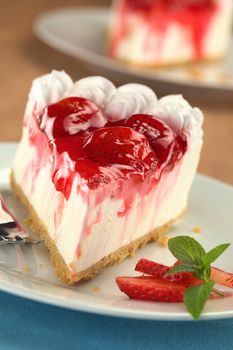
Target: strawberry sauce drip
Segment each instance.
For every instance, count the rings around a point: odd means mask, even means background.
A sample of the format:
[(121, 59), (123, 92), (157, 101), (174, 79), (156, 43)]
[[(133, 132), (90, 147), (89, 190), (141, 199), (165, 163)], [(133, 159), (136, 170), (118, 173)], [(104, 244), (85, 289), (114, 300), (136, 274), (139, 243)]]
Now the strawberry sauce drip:
[(113, 31), (113, 35), (110, 50), (110, 55), (114, 57), (117, 56), (118, 47), (125, 38), (129, 30), (129, 19), (131, 15), (136, 16), (140, 19), (140, 22), (145, 24), (148, 28), (148, 37), (144, 47), (146, 53), (150, 39), (148, 39), (156, 33), (161, 38), (158, 50), (162, 49), (162, 41), (168, 29), (171, 24), (177, 24), (190, 33), (193, 48), (196, 60), (203, 58), (203, 45), (208, 28), (218, 8), (216, 1), (212, 0), (133, 0), (119, 0), (116, 10), (117, 22)]

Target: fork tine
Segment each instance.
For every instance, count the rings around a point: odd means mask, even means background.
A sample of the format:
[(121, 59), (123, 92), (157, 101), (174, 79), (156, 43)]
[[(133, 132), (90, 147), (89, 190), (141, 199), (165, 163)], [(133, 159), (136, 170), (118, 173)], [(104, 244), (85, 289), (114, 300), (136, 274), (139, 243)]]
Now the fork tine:
[(6, 245), (9, 244), (8, 239), (4, 238), (6, 237), (0, 236), (0, 246)]
[(7, 238), (3, 236), (0, 236), (0, 246), (7, 245), (22, 245), (29, 244), (33, 245), (42, 243), (44, 241), (42, 240), (37, 239), (31, 240), (22, 238), (18, 236), (16, 236), (16, 239)]
[(29, 238), (29, 234), (25, 231), (23, 227), (15, 217), (12, 213), (3, 199), (0, 192), (0, 246), (6, 245), (9, 244), (17, 245), (30, 244), (38, 244), (42, 242), (42, 240), (36, 239), (32, 240)]

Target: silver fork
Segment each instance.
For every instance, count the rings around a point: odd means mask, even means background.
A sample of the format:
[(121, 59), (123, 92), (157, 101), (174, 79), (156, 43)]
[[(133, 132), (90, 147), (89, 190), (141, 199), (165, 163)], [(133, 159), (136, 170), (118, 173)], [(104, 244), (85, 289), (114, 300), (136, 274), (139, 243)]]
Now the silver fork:
[(13, 213), (11, 212), (6, 203), (0, 193), (0, 246), (11, 244), (15, 245), (36, 244), (42, 243), (43, 241), (39, 239), (31, 239), (17, 219), (15, 217)]

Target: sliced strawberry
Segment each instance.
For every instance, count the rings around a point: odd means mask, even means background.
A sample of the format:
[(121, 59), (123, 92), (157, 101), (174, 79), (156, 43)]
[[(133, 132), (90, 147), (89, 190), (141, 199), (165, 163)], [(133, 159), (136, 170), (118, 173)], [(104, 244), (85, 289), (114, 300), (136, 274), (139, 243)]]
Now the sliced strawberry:
[(126, 125), (132, 128), (142, 134), (145, 135), (159, 160), (159, 165), (173, 165), (177, 160), (181, 158), (182, 154), (186, 151), (187, 143), (184, 137), (175, 134), (171, 128), (166, 124), (162, 121), (153, 116), (144, 114), (132, 115), (126, 122)]
[(164, 278), (164, 275), (169, 271), (170, 267), (147, 259), (141, 258), (137, 263), (135, 267), (135, 271), (141, 272), (158, 278)]
[(103, 115), (98, 106), (93, 103), (85, 98), (77, 97), (69, 97), (47, 107), (47, 113), (49, 118), (55, 118), (53, 129), (53, 135), (55, 138), (77, 134), (78, 132), (86, 130), (90, 128), (96, 128), (105, 126), (106, 121)]
[(158, 278), (154, 277), (147, 277), (143, 276), (135, 277), (124, 277), (120, 276), (116, 278), (116, 282), (120, 290), (133, 299), (142, 300), (164, 302), (183, 302), (183, 298), (184, 292), (186, 287), (184, 286), (175, 284), (175, 283)]
[[(199, 284), (203, 282), (197, 278), (190, 272), (183, 272), (172, 275), (165, 276), (166, 272), (170, 270), (171, 268), (180, 264), (177, 260), (172, 267), (166, 266), (147, 259), (140, 259), (135, 267), (135, 271), (141, 272), (148, 275), (156, 277), (165, 279), (176, 283), (180, 283), (187, 286), (193, 286)], [(217, 283), (225, 286), (233, 289), (233, 273), (226, 272), (220, 269), (215, 267), (211, 267), (211, 272), (210, 279), (215, 281)]]
[(115, 127), (108, 127), (95, 130), (91, 134), (87, 136), (84, 142), (84, 150), (87, 154), (88, 158), (100, 166), (114, 165), (114, 168), (126, 174), (133, 173), (136, 175), (144, 175), (153, 168), (156, 168), (158, 162), (155, 153), (151, 148), (147, 140), (144, 136), (130, 128), (119, 126)]
[(202, 281), (201, 281), (194, 276), (191, 272), (186, 272), (178, 273), (171, 275), (165, 276), (166, 272), (168, 272), (171, 268), (171, 267), (151, 261), (147, 259), (140, 259), (137, 264), (135, 268), (135, 271), (141, 272), (145, 274), (159, 278), (165, 279), (165, 280), (177, 283), (177, 284), (181, 284), (187, 287), (196, 285), (202, 283)]
[(210, 279), (214, 280), (217, 283), (225, 286), (231, 288), (233, 288), (233, 274), (228, 272), (226, 272), (222, 270), (212, 266), (211, 271)]

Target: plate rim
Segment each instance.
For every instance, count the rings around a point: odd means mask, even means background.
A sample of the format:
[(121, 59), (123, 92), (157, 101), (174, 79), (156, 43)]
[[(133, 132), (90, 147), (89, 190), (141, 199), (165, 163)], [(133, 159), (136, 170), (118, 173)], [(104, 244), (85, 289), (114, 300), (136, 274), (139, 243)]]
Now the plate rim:
[[(0, 274), (0, 290), (7, 293), (26, 299), (72, 310), (113, 317), (122, 317), (132, 319), (138, 319), (160, 321), (192, 321), (191, 317), (186, 311), (177, 313), (175, 312), (162, 314), (159, 312), (144, 310), (135, 310), (122, 307), (113, 307), (110, 305), (102, 305), (90, 300), (84, 305), (82, 299), (77, 303), (73, 304), (73, 301), (66, 298), (57, 296), (56, 294), (43, 292), (43, 290), (39, 290), (33, 289), (4, 280)], [(206, 312), (202, 315), (201, 320), (215, 320), (220, 319), (233, 318), (233, 307), (232, 310), (221, 312)], [(210, 182), (214, 185), (223, 186), (226, 190), (231, 190), (233, 196), (233, 186), (212, 177), (201, 174), (197, 174), (196, 177), (200, 181)], [(0, 142), (0, 155), (4, 150), (7, 155), (7, 149), (12, 148), (12, 150), (16, 151), (18, 143), (4, 142)], [(0, 172), (9, 171), (10, 168), (2, 167), (0, 163)], [(11, 162), (9, 159), (9, 167)]]
[[(34, 20), (32, 27), (35, 34), (40, 40), (56, 50), (64, 53), (65, 54), (80, 60), (102, 68), (107, 69), (116, 73), (127, 74), (131, 76), (143, 79), (147, 79), (152, 82), (164, 83), (172, 85), (179, 85), (180, 87), (199, 88), (209, 91), (219, 91), (228, 93), (233, 91), (233, 86), (229, 85), (224, 85), (216, 83), (214, 84), (206, 82), (201, 82), (198, 80), (190, 79), (186, 80), (172, 79), (168, 77), (158, 74), (153, 70), (153, 76), (149, 75), (152, 70), (148, 69), (148, 74), (144, 75), (142, 70), (134, 68), (127, 69), (127, 65), (122, 64), (111, 58), (106, 55), (100, 54), (79, 45), (75, 46), (66, 41), (58, 38), (44, 29), (44, 20), (47, 20), (57, 15), (74, 13), (75, 12), (80, 15), (83, 13), (95, 12), (99, 16), (106, 17), (106, 21), (109, 16), (110, 10), (108, 7), (100, 6), (99, 7), (93, 6), (69, 6), (71, 7), (66, 7), (49, 10), (37, 16)], [(104, 62), (104, 64), (99, 64), (97, 61)], [(233, 41), (233, 33), (231, 39)], [(62, 48), (60, 44), (62, 41)]]

